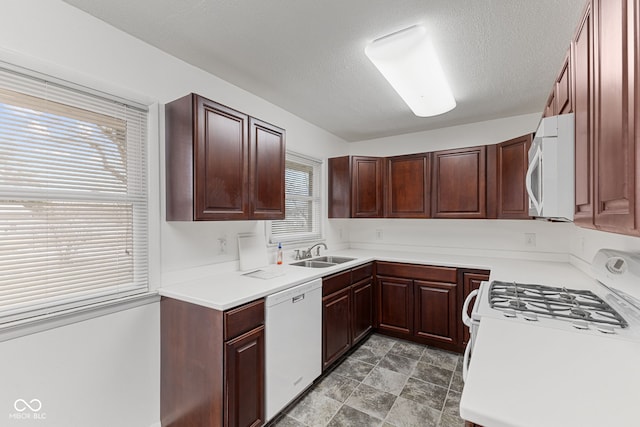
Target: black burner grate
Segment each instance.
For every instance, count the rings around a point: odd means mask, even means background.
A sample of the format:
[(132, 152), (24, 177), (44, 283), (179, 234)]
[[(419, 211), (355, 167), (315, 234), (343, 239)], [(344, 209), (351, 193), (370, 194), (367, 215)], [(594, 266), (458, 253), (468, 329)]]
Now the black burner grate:
[(628, 324), (612, 307), (591, 291), (562, 288), (533, 284), (525, 284), (510, 282), (492, 281), (489, 290), (489, 297), (490, 307), (499, 310), (510, 310), (533, 313), (554, 318), (574, 320), (582, 320), (625, 328)]

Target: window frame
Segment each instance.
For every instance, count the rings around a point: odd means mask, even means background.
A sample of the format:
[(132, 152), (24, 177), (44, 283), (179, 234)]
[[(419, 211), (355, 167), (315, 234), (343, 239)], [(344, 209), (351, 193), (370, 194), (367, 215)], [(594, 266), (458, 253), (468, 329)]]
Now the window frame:
[(308, 201), (312, 202), (312, 213), (313, 217), (312, 224), (314, 228), (313, 232), (284, 234), (274, 234), (274, 223), (279, 222), (275, 220), (266, 221), (265, 228), (268, 246), (275, 247), (280, 243), (284, 246), (288, 245), (292, 246), (300, 244), (306, 244), (324, 240), (323, 213), (323, 198), (322, 200), (323, 188), (322, 173), (323, 161), (319, 159), (292, 151), (287, 150), (285, 157), (285, 175), (286, 173), (286, 163), (291, 162), (306, 166), (312, 167), (312, 189), (313, 193), (311, 196), (289, 195), (286, 191), (286, 181), (285, 184), (285, 216), (286, 214), (286, 200), (291, 200)]
[[(133, 292), (120, 293), (116, 292), (104, 297), (97, 295), (80, 301), (56, 303), (43, 310), (29, 310), (20, 315), (10, 315), (0, 317), (0, 342), (9, 339), (120, 311), (155, 302), (159, 300), (154, 284), (158, 276), (154, 269), (158, 265), (160, 252), (152, 243), (159, 241), (159, 236), (154, 235), (159, 232), (160, 222), (152, 213), (158, 209), (159, 201), (150, 196), (159, 191), (159, 186), (153, 179), (160, 177), (159, 164), (159, 150), (151, 141), (159, 139), (159, 133), (156, 128), (159, 121), (159, 104), (148, 99), (144, 101), (132, 101), (141, 96), (128, 93), (103, 82), (94, 81), (83, 76), (73, 75), (75, 81), (80, 80), (83, 84), (71, 82), (61, 76), (70, 75), (68, 71), (31, 61), (26, 61), (30, 67), (45, 69), (46, 74), (11, 63), (5, 62), (3, 57), (0, 61), (0, 67), (7, 72), (69, 90), (115, 103), (119, 103), (144, 112), (144, 117), (139, 123), (143, 132), (139, 140), (144, 150), (141, 166), (136, 172), (142, 174), (144, 183), (141, 190), (144, 198), (144, 207), (145, 235), (138, 246), (144, 251), (144, 286)], [(10, 191), (5, 191), (1, 197), (7, 201), (11, 196)], [(11, 57), (12, 62), (23, 63), (20, 57)], [(141, 264), (134, 260), (135, 276)], [(134, 213), (133, 225), (138, 222), (136, 218), (138, 214)], [(58, 200), (52, 198), (40, 200)]]

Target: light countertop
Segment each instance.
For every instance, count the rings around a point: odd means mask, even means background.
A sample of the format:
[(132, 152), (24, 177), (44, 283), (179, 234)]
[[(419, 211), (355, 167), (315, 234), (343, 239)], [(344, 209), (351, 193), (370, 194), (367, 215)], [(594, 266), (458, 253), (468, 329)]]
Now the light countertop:
[(327, 254), (356, 258), (355, 260), (327, 268), (308, 268), (289, 265), (271, 265), (263, 269), (280, 275), (267, 280), (244, 276), (242, 272), (237, 271), (214, 274), (163, 287), (158, 290), (161, 295), (189, 302), (219, 310), (227, 310), (268, 295), (317, 278), (327, 276), (374, 260), (476, 269), (491, 270), (491, 280), (501, 280), (558, 285), (577, 288), (587, 288), (595, 286), (596, 281), (567, 262), (530, 261), (515, 259), (450, 255), (392, 251), (348, 249)]
[[(581, 334), (486, 317), (481, 321), (468, 376), (461, 399), (461, 416), (487, 427), (544, 427), (638, 426), (636, 405), (640, 402), (638, 387), (640, 383), (640, 343), (631, 341)], [(243, 276), (241, 272), (220, 273), (161, 288), (159, 294), (220, 310), (226, 310), (313, 279), (333, 274), (374, 260), (490, 270), (490, 280), (515, 281), (573, 288), (594, 289), (598, 284), (593, 278), (567, 262), (532, 261), (513, 259), (388, 251), (348, 249), (327, 254), (356, 258), (352, 261), (331, 268), (315, 269), (284, 265), (265, 268), (281, 275), (267, 280)]]
[(640, 402), (640, 366), (638, 362), (640, 343), (621, 339), (577, 333), (512, 322), (484, 316), (481, 321), (470, 369), (461, 399), (461, 417), (487, 427), (601, 427), (605, 426), (628, 427), (640, 425), (636, 408)]

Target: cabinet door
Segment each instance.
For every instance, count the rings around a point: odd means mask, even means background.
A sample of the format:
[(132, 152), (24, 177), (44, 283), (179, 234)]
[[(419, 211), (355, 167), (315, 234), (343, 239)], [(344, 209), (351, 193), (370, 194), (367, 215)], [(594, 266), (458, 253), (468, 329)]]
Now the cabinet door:
[(412, 218), (428, 218), (430, 214), (430, 153), (392, 157), (386, 159), (385, 211), (385, 217)]
[[(484, 273), (472, 272), (462, 272), (462, 293), (463, 291), (462, 299), (463, 304), (469, 294), (474, 290), (480, 287), (481, 282), (489, 280), (489, 272)], [(461, 323), (461, 318), (459, 324), (463, 331), (462, 341), (463, 347), (466, 345), (470, 338), (469, 329)], [(469, 312), (466, 314), (470, 315), (472, 305), (470, 305)]]
[(424, 281), (414, 281), (415, 293), (415, 335), (419, 337), (425, 338), (454, 345), (458, 345), (457, 296), (457, 284), (453, 283), (434, 282)]
[(377, 276), (378, 298), (378, 329), (394, 333), (396, 335), (401, 335), (411, 336), (413, 332), (413, 281), (406, 279)]
[(547, 117), (552, 116), (556, 114), (555, 101), (555, 86), (554, 89), (551, 94), (550, 94), (544, 109), (543, 117)]
[(195, 172), (195, 205), (194, 220), (240, 220), (249, 218), (248, 169), (248, 140), (247, 136), (248, 116), (231, 109), (198, 96), (195, 100), (196, 120), (195, 152), (194, 156)]
[(528, 196), (526, 192), (525, 180), (528, 164), (528, 151), (531, 145), (531, 135), (527, 135), (498, 144), (497, 148), (497, 217), (508, 219), (526, 219), (530, 218), (528, 212)]
[(578, 225), (593, 228), (593, 150), (592, 131), (593, 107), (592, 103), (593, 81), (592, 16), (589, 2), (572, 44), (574, 83), (575, 140), (575, 203), (574, 222)]
[(351, 201), (352, 205), (351, 213), (353, 218), (371, 218), (383, 216), (382, 199), (383, 195), (382, 186), (382, 158), (357, 156), (352, 158), (351, 181), (352, 189), (351, 193), (352, 197)]
[(353, 335), (352, 344), (354, 345), (367, 335), (368, 332), (372, 330), (374, 321), (373, 314), (373, 279), (370, 277), (351, 286), (352, 294), (352, 325)]
[(571, 74), (571, 57), (568, 52), (554, 87), (554, 95), (556, 106), (556, 114), (565, 114), (573, 112), (572, 97)]
[(432, 216), (436, 218), (486, 218), (486, 150), (484, 146), (453, 150), (441, 151), (432, 153), (433, 158), (432, 199)]
[(328, 158), (328, 218), (351, 218), (351, 163), (349, 155), (344, 157)]
[(323, 298), (323, 317), (322, 321), (323, 329), (323, 340), (322, 344), (323, 352), (323, 369), (327, 368), (350, 348), (351, 344), (351, 319), (350, 314), (351, 308), (350, 287), (348, 287)]
[(249, 118), (250, 138), (250, 204), (251, 218), (261, 220), (277, 220), (285, 218), (285, 189), (284, 184), (285, 162), (285, 130), (254, 118)]
[(595, 48), (595, 82), (594, 97), (595, 105), (594, 176), (595, 180), (594, 219), (596, 227), (609, 231), (629, 233), (636, 229), (635, 218), (635, 201), (636, 193), (635, 172), (636, 154), (634, 134), (635, 112), (634, 97), (635, 65), (634, 43), (638, 43), (634, 27), (634, 9), (637, 2), (630, 0), (594, 0)]
[(225, 426), (231, 427), (260, 426), (264, 423), (264, 325), (225, 343)]

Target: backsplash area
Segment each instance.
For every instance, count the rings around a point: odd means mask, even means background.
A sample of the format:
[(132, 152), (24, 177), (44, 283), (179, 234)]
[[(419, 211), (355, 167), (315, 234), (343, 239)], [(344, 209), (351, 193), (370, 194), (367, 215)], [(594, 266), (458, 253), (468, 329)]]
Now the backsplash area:
[(349, 240), (351, 248), (374, 249), (381, 248), (385, 249), (459, 254), (463, 255), (490, 256), (558, 261), (569, 261), (569, 242), (571, 233), (574, 226), (570, 223), (553, 223), (544, 221), (524, 220), (449, 220), (445, 219), (387, 220), (351, 220), (349, 224)]

